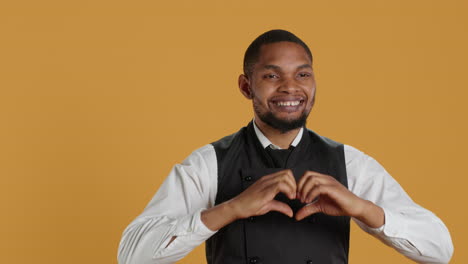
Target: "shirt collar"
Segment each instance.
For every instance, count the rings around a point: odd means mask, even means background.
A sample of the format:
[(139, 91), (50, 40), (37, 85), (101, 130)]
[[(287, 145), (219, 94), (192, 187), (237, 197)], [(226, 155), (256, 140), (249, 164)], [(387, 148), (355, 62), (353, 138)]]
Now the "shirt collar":
[[(253, 121), (253, 125), (255, 133), (256, 133), (257, 137), (264, 148), (266, 148), (270, 146), (273, 149), (281, 149), (280, 147), (273, 144), (261, 131), (257, 126), (255, 123), (255, 118)], [(300, 141), (302, 137), (303, 132), (303, 128), (302, 126), (299, 132), (293, 141), (292, 140), (291, 146), (296, 147)]]

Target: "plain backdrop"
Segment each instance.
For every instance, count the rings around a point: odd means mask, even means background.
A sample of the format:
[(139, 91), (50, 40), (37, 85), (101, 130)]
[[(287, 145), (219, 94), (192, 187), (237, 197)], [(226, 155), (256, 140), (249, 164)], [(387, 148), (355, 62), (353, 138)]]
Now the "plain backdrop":
[[(314, 55), (314, 65), (317, 81), (317, 101), (308, 120), (309, 128), (325, 136), (355, 147), (376, 158), (404, 188), (417, 203), (431, 210), (443, 220), (450, 230), (456, 248), (452, 263), (466, 263), (468, 239), (466, 203), (467, 181), (466, 165), (468, 94), (468, 73), (467, 1), (402, 0), (320, 1), (137, 1), (86, 0), (82, 1), (21, 0), (0, 2), (0, 263), (116, 263), (117, 248), (123, 230), (145, 207), (175, 163), (180, 162), (195, 149), (236, 131), (252, 119), (251, 104), (237, 90), (237, 77), (241, 73), (243, 52), (254, 38), (265, 31), (278, 28), (290, 30), (308, 43)], [(412, 263), (352, 224), (350, 263)], [(203, 244), (178, 263), (205, 263)]]

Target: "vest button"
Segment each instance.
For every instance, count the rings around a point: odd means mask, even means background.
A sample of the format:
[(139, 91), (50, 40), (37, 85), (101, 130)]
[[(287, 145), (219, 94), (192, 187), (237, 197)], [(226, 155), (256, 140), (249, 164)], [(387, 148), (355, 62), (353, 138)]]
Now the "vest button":
[(256, 218), (252, 216), (248, 218), (248, 220), (249, 222), (253, 222), (255, 219)]
[(252, 179), (252, 177), (251, 176), (247, 176), (243, 179), (246, 181), (251, 181)]
[(310, 260), (308, 260), (307, 259), (306, 264), (312, 264), (314, 263)]
[(257, 257), (253, 257), (249, 258), (249, 263), (252, 264), (258, 264), (259, 262), (259, 258)]

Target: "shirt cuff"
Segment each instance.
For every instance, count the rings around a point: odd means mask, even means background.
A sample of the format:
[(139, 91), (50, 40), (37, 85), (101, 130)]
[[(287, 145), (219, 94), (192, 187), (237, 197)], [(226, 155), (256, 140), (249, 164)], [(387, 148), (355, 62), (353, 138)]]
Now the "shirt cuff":
[(401, 232), (406, 233), (406, 226), (404, 221), (399, 221), (397, 215), (388, 210), (383, 209), (385, 214), (385, 222), (384, 227), (382, 231), (386, 236), (393, 237), (399, 237), (401, 233)]
[(362, 223), (366, 232), (378, 238), (387, 244), (398, 249), (418, 255), (422, 255), (418, 248), (408, 240), (408, 227), (404, 219), (400, 219), (401, 217), (398, 212), (396, 213), (390, 211), (383, 208), (385, 216), (385, 221), (383, 226), (377, 228), (373, 228), (369, 227)]
[(381, 227), (373, 228), (366, 226), (368, 227), (366, 227), (369, 233), (373, 234), (377, 234), (382, 233), (385, 228), (385, 224), (384, 223)]
[[(194, 214), (186, 215), (178, 220), (174, 231), (167, 238), (163, 245), (167, 245), (166, 247), (160, 249), (156, 252), (155, 257), (161, 259), (170, 259), (172, 263), (178, 260), (187, 254), (197, 246), (205, 241), (218, 231), (213, 231), (207, 228), (201, 220), (201, 212), (206, 209), (203, 208), (198, 210)], [(173, 236), (177, 237), (168, 245)]]
[(175, 231), (175, 236), (179, 236), (194, 235), (201, 239), (207, 239), (218, 231), (211, 231), (202, 221), (201, 218), (201, 212), (207, 209), (203, 208), (200, 208), (202, 209), (197, 210), (194, 214), (183, 217), (180, 221), (180, 223)]

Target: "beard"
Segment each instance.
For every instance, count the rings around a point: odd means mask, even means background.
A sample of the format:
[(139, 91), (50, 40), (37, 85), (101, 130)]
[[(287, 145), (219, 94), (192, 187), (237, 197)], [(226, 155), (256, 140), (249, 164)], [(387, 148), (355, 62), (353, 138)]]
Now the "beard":
[(286, 120), (277, 118), (272, 112), (262, 113), (256, 109), (255, 110), (259, 119), (271, 127), (278, 130), (283, 134), (289, 131), (305, 126), (307, 120), (308, 114), (305, 110), (299, 118), (294, 119), (290, 120)]
[(270, 111), (262, 112), (260, 102), (256, 101), (256, 95), (252, 90), (252, 100), (253, 108), (255, 112), (261, 121), (273, 128), (279, 131), (283, 134), (295, 129), (306, 126), (307, 119), (315, 103), (315, 90), (314, 90), (310, 104), (310, 106), (305, 108), (299, 117), (295, 119), (281, 119), (276, 116)]

